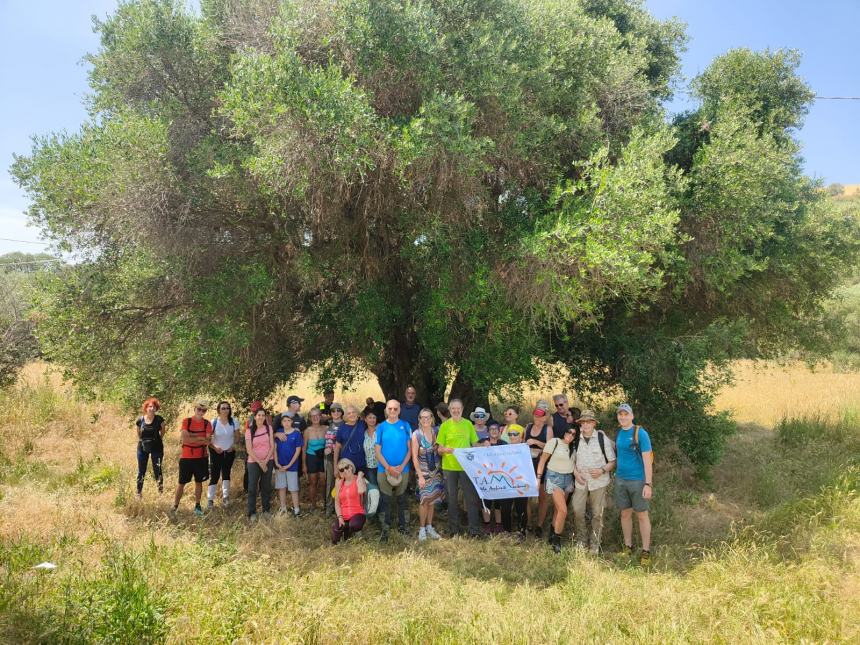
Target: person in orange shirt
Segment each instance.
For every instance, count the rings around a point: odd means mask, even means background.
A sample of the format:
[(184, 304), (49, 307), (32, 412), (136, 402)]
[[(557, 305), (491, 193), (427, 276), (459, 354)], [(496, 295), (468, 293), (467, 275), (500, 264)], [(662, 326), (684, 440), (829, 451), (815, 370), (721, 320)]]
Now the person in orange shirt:
[(208, 410), (209, 405), (207, 401), (198, 401), (195, 405), (195, 411), (194, 415), (183, 420), (181, 426), (181, 438), (182, 448), (179, 463), (179, 481), (174, 499), (173, 513), (177, 512), (179, 504), (184, 493), (185, 485), (194, 479), (195, 485), (195, 515), (203, 516), (203, 510), (200, 503), (203, 489), (203, 482), (209, 478), (208, 447), (211, 441), (212, 432), (212, 425), (204, 416)]

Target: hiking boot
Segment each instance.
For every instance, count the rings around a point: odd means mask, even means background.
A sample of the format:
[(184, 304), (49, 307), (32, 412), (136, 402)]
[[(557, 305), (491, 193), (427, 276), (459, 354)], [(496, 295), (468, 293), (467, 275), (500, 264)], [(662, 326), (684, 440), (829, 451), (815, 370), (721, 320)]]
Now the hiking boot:
[(543, 530), (541, 526), (535, 526), (533, 530), (534, 534), (537, 539), (541, 539), (543, 536)]
[(194, 510), (194, 514), (198, 516), (198, 517), (202, 517), (204, 515), (204, 511), (203, 510), (199, 504), (196, 504)]
[(549, 539), (551, 545), (554, 553), (559, 554), (561, 551), (561, 535), (552, 534)]
[(379, 542), (382, 543), (387, 543), (389, 540), (389, 532), (386, 528), (386, 530), (383, 530), (379, 537)]
[(300, 508), (294, 508), (293, 511), (293, 515), (296, 519), (297, 518), (301, 517), (302, 514)]
[(626, 562), (630, 562), (634, 554), (634, 550), (632, 546), (624, 545), (620, 551), (617, 554), (618, 559)]
[(436, 540), (441, 539), (441, 537), (432, 525), (426, 525), (426, 533), (429, 538)]
[(248, 516), (248, 518), (249, 522), (253, 523), (257, 522), (258, 518), (256, 513), (253, 513)]
[(640, 557), (640, 566), (646, 566), (650, 565), (651, 561), (651, 555), (650, 551), (646, 550), (642, 550)]

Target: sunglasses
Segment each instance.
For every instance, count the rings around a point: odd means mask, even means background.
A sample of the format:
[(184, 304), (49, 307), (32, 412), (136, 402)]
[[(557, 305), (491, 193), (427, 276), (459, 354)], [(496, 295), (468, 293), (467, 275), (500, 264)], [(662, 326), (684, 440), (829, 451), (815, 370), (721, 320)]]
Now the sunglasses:
[(508, 432), (508, 435), (511, 436), (520, 436), (521, 434), (521, 433), (517, 431), (512, 431), (514, 432)]
[(567, 405), (566, 403), (557, 403), (556, 402), (555, 407), (561, 407)]
[(433, 417), (429, 415), (423, 415), (418, 418), (422, 419), (432, 419)]
[(198, 407), (194, 409), (198, 412), (205, 412), (209, 409), (207, 408)]
[(344, 472), (352, 469), (351, 468), (350, 466), (349, 466), (339, 467), (339, 472)]
[(225, 410), (229, 411), (232, 409), (228, 406), (222, 406), (218, 409), (221, 410)]

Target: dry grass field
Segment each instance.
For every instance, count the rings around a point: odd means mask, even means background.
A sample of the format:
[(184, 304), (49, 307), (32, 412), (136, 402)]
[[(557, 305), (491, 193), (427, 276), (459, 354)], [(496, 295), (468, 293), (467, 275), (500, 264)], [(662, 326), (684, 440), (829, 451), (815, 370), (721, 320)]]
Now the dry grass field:
[[(170, 493), (159, 495), (148, 479), (143, 501), (134, 500), (134, 442), (130, 416), (109, 405), (84, 401), (42, 366), (29, 366), (15, 388), (0, 392), (0, 556), (0, 642), (302, 643), (601, 642), (858, 642), (860, 632), (860, 423), (833, 422), (858, 400), (856, 376), (740, 364), (738, 385), (722, 394), (719, 405), (732, 408), (745, 425), (729, 445), (726, 457), (709, 482), (694, 481), (664, 454), (658, 458), (654, 507), (655, 560), (647, 569), (617, 558), (618, 526), (611, 508), (601, 558), (587, 557), (567, 547), (556, 557), (544, 541), (529, 537), (523, 544), (503, 535), (479, 542), (459, 538), (419, 545), (411, 534), (379, 545), (375, 527), (354, 542), (334, 547), (327, 543), (327, 521), (322, 515), (266, 519), (251, 526), (242, 517), (241, 464), (234, 468), (233, 504), (196, 519), (187, 496), (178, 517), (169, 516)], [(168, 491), (175, 484), (177, 447), (170, 441), (165, 470)], [(43, 560), (58, 564), (51, 572), (32, 568)]]

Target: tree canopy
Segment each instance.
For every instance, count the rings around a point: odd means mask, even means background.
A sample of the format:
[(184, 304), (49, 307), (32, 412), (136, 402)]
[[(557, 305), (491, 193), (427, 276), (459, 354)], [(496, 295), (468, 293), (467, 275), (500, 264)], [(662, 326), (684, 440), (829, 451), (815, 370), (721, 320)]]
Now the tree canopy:
[(202, 0), (198, 14), (171, 0), (135, 0), (97, 24), (102, 47), (90, 57), (90, 119), (79, 132), (36, 138), (31, 154), (17, 158), (12, 173), (33, 199), (30, 214), (58, 243), (85, 258), (45, 287), (40, 332), (46, 350), (82, 385), (135, 402), (150, 393), (172, 401), (200, 392), (254, 399), (310, 368), (320, 370), (322, 385), (348, 384), (361, 369), (373, 371), (386, 395), (414, 383), (426, 400), (441, 398), (447, 383), (470, 403), (540, 375), (537, 358), (570, 366), (572, 388), (583, 395), (616, 384), (699, 464), (718, 459), (725, 427), (707, 411), (724, 362), (736, 356), (766, 356), (789, 349), (824, 350), (832, 330), (824, 325), (818, 306), (858, 258), (856, 220), (838, 216), (803, 170), (793, 133), (813, 96), (797, 74), (797, 53), (735, 50), (717, 59), (692, 85), (702, 107), (668, 122), (662, 104), (671, 93), (685, 36), (679, 23), (655, 20), (634, 0)]

